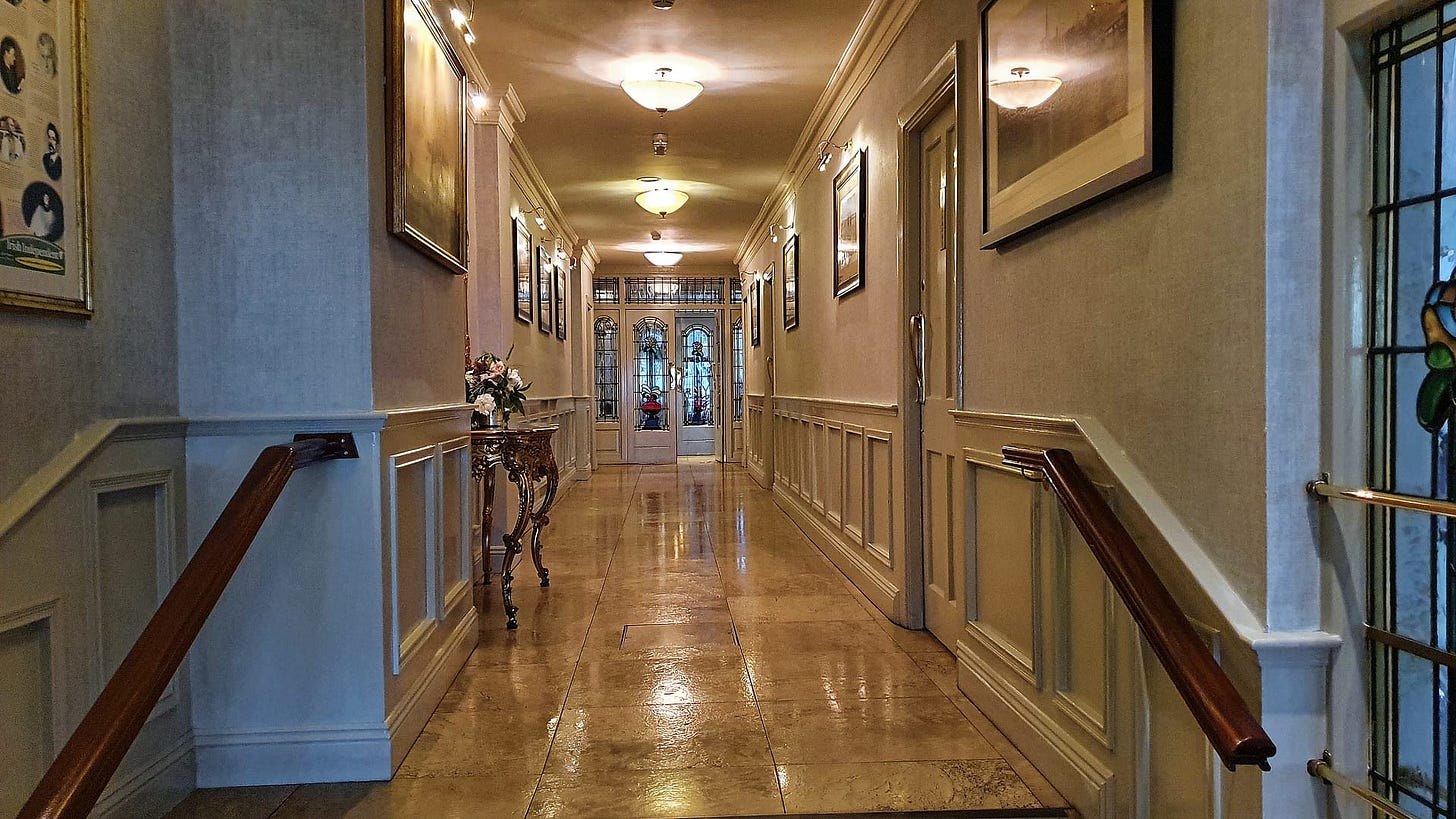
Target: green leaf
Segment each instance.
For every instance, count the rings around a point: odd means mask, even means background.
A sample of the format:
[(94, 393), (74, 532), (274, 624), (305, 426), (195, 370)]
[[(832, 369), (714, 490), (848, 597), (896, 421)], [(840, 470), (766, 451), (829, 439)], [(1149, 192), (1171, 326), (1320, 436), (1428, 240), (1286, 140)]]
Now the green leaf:
[(1452, 383), (1456, 376), (1456, 370), (1433, 370), (1428, 373), (1419, 388), (1416, 409), (1418, 422), (1427, 431), (1434, 434), (1440, 430), (1452, 413)]
[(1446, 344), (1438, 342), (1428, 346), (1425, 356), (1425, 360), (1428, 367), (1438, 370), (1447, 370), (1456, 368), (1456, 356)]

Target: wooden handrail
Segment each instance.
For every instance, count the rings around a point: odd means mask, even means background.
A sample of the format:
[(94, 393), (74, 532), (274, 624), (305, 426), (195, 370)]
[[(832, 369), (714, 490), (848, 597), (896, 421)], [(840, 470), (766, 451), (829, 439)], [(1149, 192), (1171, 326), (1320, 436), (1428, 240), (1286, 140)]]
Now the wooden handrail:
[(1123, 525), (1068, 450), (1009, 446), (1002, 448), (1003, 462), (1034, 478), (1044, 478), (1067, 511), (1215, 751), (1231, 771), (1238, 765), (1254, 765), (1265, 771), (1277, 749), (1244, 700)]
[(79, 819), (89, 814), (171, 680), (294, 471), (325, 461), (359, 457), (350, 434), (299, 435), (293, 443), (264, 449), (129, 652), (21, 809), (17, 819)]

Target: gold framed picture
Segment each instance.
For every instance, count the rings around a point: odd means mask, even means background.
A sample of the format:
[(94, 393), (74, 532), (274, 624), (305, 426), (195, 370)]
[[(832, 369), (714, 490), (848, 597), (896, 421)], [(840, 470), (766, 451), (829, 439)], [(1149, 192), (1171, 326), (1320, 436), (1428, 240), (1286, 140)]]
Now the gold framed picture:
[(90, 318), (94, 310), (90, 262), (88, 146), (85, 131), (87, 104), (87, 54), (83, 0), (48, 0), (44, 2), (0, 3), (0, 307)]
[(455, 274), (467, 273), (466, 80), (464, 69), (455, 55), (426, 0), (390, 0), (387, 79), (389, 110), (388, 148), (390, 173), (388, 208), (391, 232)]
[(835, 253), (834, 260), (834, 297), (842, 297), (864, 286), (865, 259), (863, 253), (866, 235), (865, 211), (867, 204), (864, 182), (867, 158), (865, 150), (861, 148), (835, 176), (833, 209)]

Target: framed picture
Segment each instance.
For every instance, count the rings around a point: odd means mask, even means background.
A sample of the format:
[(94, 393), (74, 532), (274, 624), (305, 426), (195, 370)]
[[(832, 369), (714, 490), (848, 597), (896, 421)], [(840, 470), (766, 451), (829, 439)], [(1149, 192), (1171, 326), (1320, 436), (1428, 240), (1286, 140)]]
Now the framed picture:
[(980, 110), (982, 129), (982, 248), (992, 248), (1170, 170), (1172, 163), (1172, 0), (1113, 0), (1092, 4), (1082, 0), (980, 0), (981, 41), (980, 68)]
[(752, 313), (751, 330), (751, 345), (759, 348), (761, 339), (761, 320), (762, 304), (761, 291), (763, 286), (761, 281), (755, 281), (751, 286), (752, 291), (751, 296), (750, 312)]
[(555, 309), (555, 330), (557, 338), (564, 341), (567, 336), (566, 305), (566, 296), (568, 277), (567, 266), (563, 263), (556, 266), (555, 277), (554, 301)]
[(864, 286), (864, 261), (866, 194), (864, 183), (867, 159), (865, 150), (861, 148), (835, 176), (833, 209), (835, 246), (834, 297), (842, 297)]
[(513, 256), (514, 262), (513, 279), (515, 298), (515, 315), (517, 319), (528, 324), (533, 320), (532, 265), (532, 237), (523, 220), (518, 217), (513, 220)]
[(537, 326), (540, 331), (549, 335), (553, 332), (552, 305), (552, 286), (553, 282), (552, 261), (548, 250), (543, 246), (538, 246), (536, 253), (536, 288)]
[(797, 294), (798, 280), (798, 238), (796, 233), (785, 242), (783, 253), (783, 274), (782, 281), (783, 317), (785, 331), (798, 327), (798, 298)]
[(85, 127), (87, 115), (86, 80), (85, 4), (79, 0), (52, 0), (42, 3), (0, 3), (0, 123), (0, 260), (0, 307), (48, 312), (86, 318), (93, 314), (88, 215), (89, 181)]
[(387, 79), (389, 106), (388, 151), (390, 175), (387, 206), (391, 232), (455, 274), (466, 274), (466, 81), (464, 71), (438, 25), (427, 0), (389, 0)]

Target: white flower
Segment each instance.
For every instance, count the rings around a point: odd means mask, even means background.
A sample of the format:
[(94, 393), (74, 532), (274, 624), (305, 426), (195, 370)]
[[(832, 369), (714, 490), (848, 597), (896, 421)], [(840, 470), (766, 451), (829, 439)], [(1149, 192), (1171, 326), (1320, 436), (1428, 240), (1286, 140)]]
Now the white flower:
[(474, 408), (476, 412), (487, 415), (495, 411), (497, 407), (495, 399), (490, 394), (483, 394), (474, 401)]
[(521, 389), (523, 386), (523, 380), (518, 369), (514, 368), (510, 368), (507, 375), (508, 379), (511, 386), (516, 389)]

